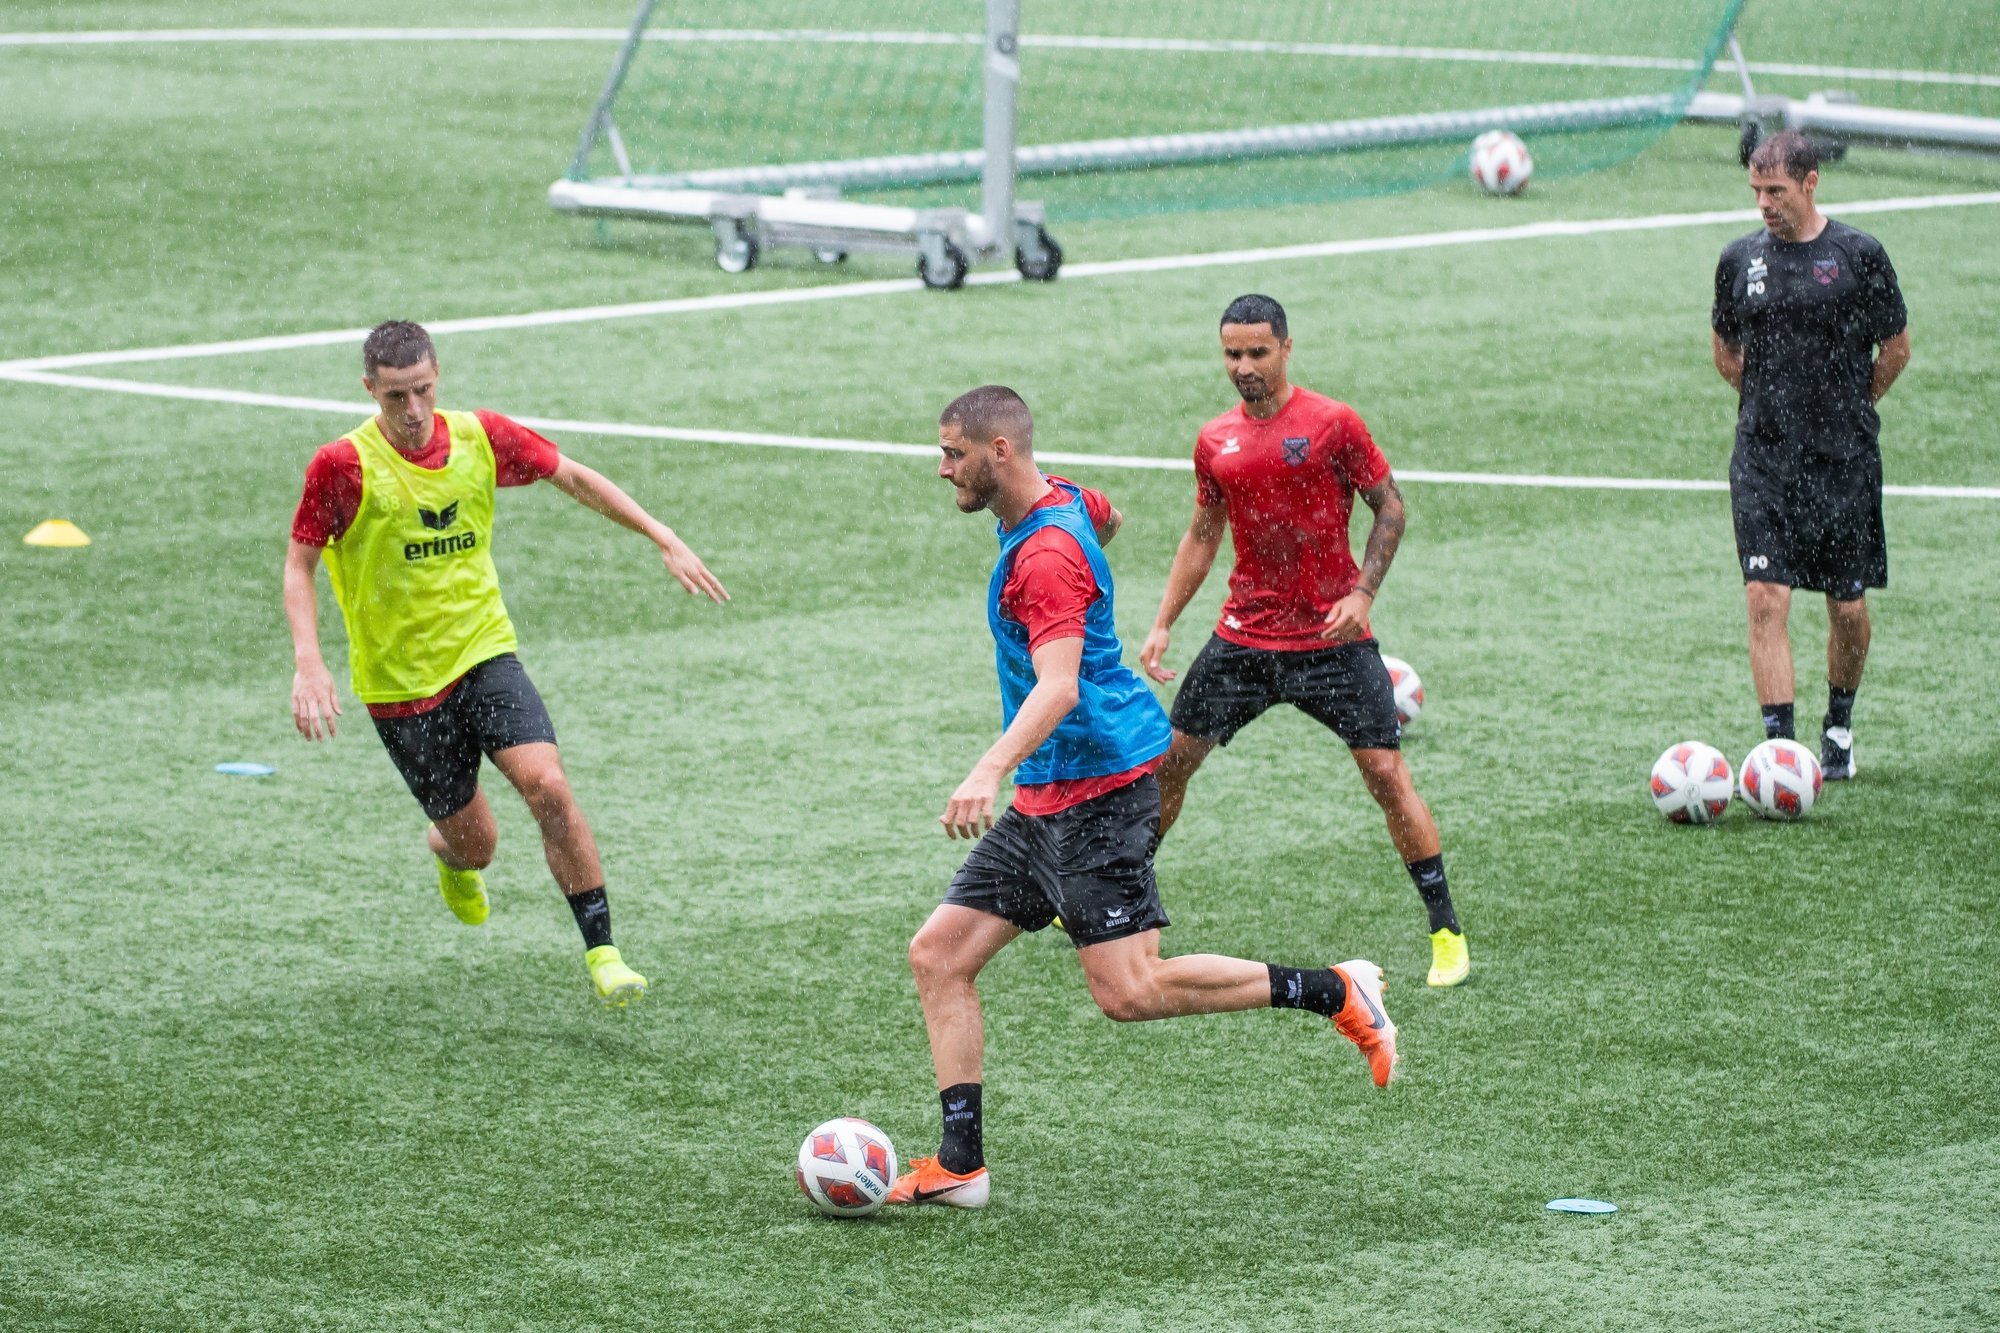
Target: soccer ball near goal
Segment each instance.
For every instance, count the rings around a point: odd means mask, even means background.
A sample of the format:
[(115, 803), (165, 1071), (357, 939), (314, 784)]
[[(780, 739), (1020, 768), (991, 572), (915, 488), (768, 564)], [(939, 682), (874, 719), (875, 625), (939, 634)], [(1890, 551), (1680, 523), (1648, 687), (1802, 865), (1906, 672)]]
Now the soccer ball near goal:
[(1487, 193), (1495, 195), (1511, 195), (1519, 193), (1527, 184), (1533, 172), (1533, 160), (1522, 140), (1509, 131), (1493, 130), (1481, 134), (1473, 143), (1469, 162), (1472, 179)]
[(1778, 738), (1765, 741), (1754, 748), (1742, 763), (1739, 788), (1746, 804), (1760, 817), (1782, 821), (1800, 820), (1811, 811), (1822, 788), (1823, 776), (1817, 757), (1795, 740)]
[(1656, 807), (1672, 822), (1686, 824), (1710, 824), (1723, 815), (1731, 802), (1735, 778), (1727, 758), (1716, 748), (1694, 740), (1678, 743), (1659, 756), (1650, 773), (1650, 791)]
[(1383, 654), (1382, 661), (1388, 671), (1392, 685), (1397, 715), (1400, 723), (1406, 727), (1422, 713), (1425, 695), (1422, 681), (1414, 669), (1406, 661)]
[(821, 1124), (808, 1135), (798, 1153), (795, 1174), (800, 1189), (821, 1212), (834, 1217), (853, 1218), (871, 1215), (883, 1206), (898, 1174), (897, 1156), (888, 1136), (867, 1120), (843, 1116)]

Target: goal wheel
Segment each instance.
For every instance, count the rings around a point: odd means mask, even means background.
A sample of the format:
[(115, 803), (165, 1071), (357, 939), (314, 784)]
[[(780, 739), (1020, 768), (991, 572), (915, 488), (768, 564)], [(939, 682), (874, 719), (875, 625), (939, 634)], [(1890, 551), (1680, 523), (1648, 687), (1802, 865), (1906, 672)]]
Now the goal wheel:
[(1025, 280), (1047, 282), (1055, 279), (1063, 262), (1063, 254), (1059, 245), (1042, 226), (1034, 227), (1032, 245), (1017, 246), (1015, 257), (1016, 268)]
[(848, 257), (848, 251), (835, 247), (820, 247), (813, 251), (816, 260), (823, 265), (836, 265), (844, 262)]
[(939, 251), (943, 258), (935, 261), (928, 249), (917, 251), (917, 276), (924, 280), (924, 286), (934, 288), (939, 291), (949, 291), (965, 285), (965, 271), (972, 267), (972, 262), (958, 246), (947, 240)]
[(1761, 123), (1752, 119), (1746, 119), (1740, 124), (1739, 141), (1739, 164), (1747, 168), (1750, 158), (1761, 141), (1763, 136)]
[(723, 272), (734, 274), (746, 272), (755, 266), (759, 257), (759, 248), (756, 238), (747, 232), (737, 231), (732, 238), (718, 240), (716, 250), (716, 263)]

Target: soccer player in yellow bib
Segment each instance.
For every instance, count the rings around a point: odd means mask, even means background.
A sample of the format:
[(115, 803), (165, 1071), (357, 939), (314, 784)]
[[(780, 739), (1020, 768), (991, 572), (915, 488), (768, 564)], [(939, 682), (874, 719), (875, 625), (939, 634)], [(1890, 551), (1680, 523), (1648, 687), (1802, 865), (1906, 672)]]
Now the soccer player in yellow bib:
[(656, 543), (666, 568), (688, 592), (724, 603), (728, 593), (684, 542), (612, 482), (562, 454), (544, 437), (494, 412), (437, 412), (438, 366), (432, 341), (419, 325), (397, 321), (376, 327), (363, 345), (364, 385), (381, 409), (375, 417), (315, 454), (294, 523), (284, 574), (284, 602), (296, 653), (291, 705), (298, 730), (307, 740), (332, 739), (342, 709), (319, 647), (315, 571), (324, 554), (349, 639), (351, 682), (406, 783), (432, 821), (426, 833), (444, 902), (467, 925), (483, 924), (490, 910), (481, 871), (494, 857), (498, 828), (477, 779), (483, 753), (521, 794), (540, 827), (547, 862), (580, 927), (593, 986), (604, 1004), (622, 1007), (643, 997), (648, 981), (624, 962), (612, 938), (604, 878), (593, 834), (568, 785), (547, 710), (515, 654), (516, 641), (491, 556), (495, 488), (545, 479), (581, 504)]

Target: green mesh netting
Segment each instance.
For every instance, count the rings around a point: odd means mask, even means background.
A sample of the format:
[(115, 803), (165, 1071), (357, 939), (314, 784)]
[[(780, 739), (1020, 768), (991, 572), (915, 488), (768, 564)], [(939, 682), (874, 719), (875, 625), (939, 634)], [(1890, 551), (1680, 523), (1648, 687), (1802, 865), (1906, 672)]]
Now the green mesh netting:
[[(1034, 146), (1556, 104), (1558, 109), (1522, 130), (1543, 176), (1590, 170), (1632, 157), (1676, 121), (1722, 48), (1742, 0), (1665, 0), (1639, 7), (1587, 0), (1281, 0), (1250, 7), (1233, 0), (1112, 0), (1066, 5), (1023, 0), (1020, 23), (1019, 196), (1044, 200), (1055, 219), (1187, 209), (1254, 207), (1414, 188), (1463, 173), (1472, 132), (1445, 128), (1427, 139), (1388, 146), (1272, 155), (1239, 153), (1191, 165), (1139, 165), (1143, 153), (1120, 152), (1121, 166), (1039, 170)], [(672, 184), (700, 170), (978, 150), (982, 140), (982, 0), (882, 0), (839, 6), (806, 0), (749, 0), (723, 12), (677, 0), (661, 0), (611, 111), (634, 174)], [(845, 184), (848, 198), (977, 206), (976, 172), (944, 161), (932, 178)], [(603, 142), (573, 175), (607, 178), (623, 175)], [(1648, 98), (1604, 113), (1567, 114), (1561, 107)], [(1589, 127), (1547, 128), (1581, 118)]]

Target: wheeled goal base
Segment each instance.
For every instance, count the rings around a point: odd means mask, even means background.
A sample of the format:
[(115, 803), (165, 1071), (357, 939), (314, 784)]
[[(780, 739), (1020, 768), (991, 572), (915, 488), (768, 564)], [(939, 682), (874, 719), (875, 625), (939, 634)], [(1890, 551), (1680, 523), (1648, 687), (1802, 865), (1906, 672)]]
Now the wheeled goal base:
[(924, 209), (859, 203), (840, 199), (830, 191), (804, 188), (773, 195), (602, 182), (562, 180), (551, 186), (548, 200), (559, 212), (603, 218), (619, 217), (698, 223), (711, 227), (716, 239), (716, 262), (725, 272), (742, 273), (754, 267), (765, 252), (778, 245), (810, 249), (822, 263), (838, 263), (854, 252), (914, 254), (919, 277), (931, 289), (958, 289), (975, 261), (999, 257), (1011, 249), (1015, 266), (1026, 280), (1053, 281), (1062, 263), (1062, 250), (1046, 229), (1043, 206), (1026, 201), (1014, 204), (1012, 236), (990, 237), (982, 217), (961, 208)]

